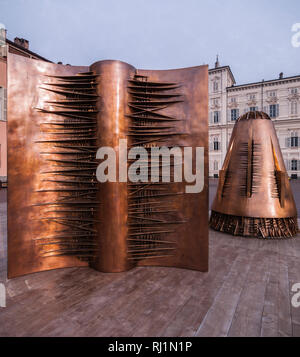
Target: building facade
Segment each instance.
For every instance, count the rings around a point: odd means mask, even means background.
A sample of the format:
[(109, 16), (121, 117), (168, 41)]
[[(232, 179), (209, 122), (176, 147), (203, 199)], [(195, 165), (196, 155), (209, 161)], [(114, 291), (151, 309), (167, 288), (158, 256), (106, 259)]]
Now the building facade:
[(240, 85), (236, 85), (234, 77), (229, 66), (225, 66), (219, 67), (218, 59), (214, 68), (209, 70), (209, 158), (209, 177), (218, 177), (218, 173), (222, 166), (224, 160), (234, 124), (238, 117), (250, 110), (260, 110), (266, 112), (273, 120), (281, 148), (287, 171), (291, 178), (300, 178), (300, 75), (285, 78), (281, 72), (278, 79)]
[(15, 38), (14, 41), (11, 41), (6, 38), (6, 31), (4, 28), (0, 28), (0, 182), (7, 182), (7, 128), (6, 107), (7, 95), (6, 91), (7, 85), (7, 54), (8, 52), (34, 59), (42, 60), (44, 61), (51, 62), (43, 57), (29, 50), (29, 42), (22, 38)]

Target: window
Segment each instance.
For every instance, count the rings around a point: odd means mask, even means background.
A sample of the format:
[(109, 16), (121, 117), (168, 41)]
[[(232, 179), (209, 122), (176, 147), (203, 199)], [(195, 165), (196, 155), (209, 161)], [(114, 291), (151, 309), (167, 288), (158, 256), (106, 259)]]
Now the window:
[(297, 171), (298, 169), (298, 160), (294, 159), (292, 159), (291, 162), (291, 170), (293, 171)]
[(298, 148), (300, 145), (300, 139), (298, 135), (298, 132), (291, 132), (291, 133), (290, 137), (287, 137), (286, 140), (286, 147)]
[(292, 88), (291, 87), (290, 92), (292, 95), (296, 95), (298, 92), (298, 88)]
[(219, 88), (219, 86), (218, 81), (214, 81), (213, 84), (213, 92), (217, 92)]
[(252, 111), (258, 111), (258, 107), (256, 106), (254, 107), (250, 107), (249, 110)]
[(3, 93), (4, 95), (3, 89), (4, 88), (0, 87), (0, 120), (4, 120), (4, 102)]
[(218, 98), (214, 98), (212, 101), (212, 105), (214, 106), (218, 106), (219, 104), (219, 99)]
[(220, 150), (220, 143), (218, 137), (214, 137), (213, 142), (213, 150), (216, 151)]
[(299, 140), (298, 133), (296, 132), (291, 132), (290, 145), (290, 147), (298, 147), (299, 145)]
[(291, 101), (291, 114), (293, 115), (297, 114), (297, 108), (298, 104), (297, 106), (297, 101), (293, 100), (295, 101)]
[(1, 87), (0, 88), (0, 120), (6, 120), (6, 89)]
[(291, 147), (298, 147), (299, 145), (299, 138), (297, 137), (291, 137)]
[(215, 123), (219, 123), (220, 112), (218, 111), (214, 111), (213, 116), (213, 122)]
[(279, 113), (279, 104), (271, 104), (269, 107), (269, 114), (271, 118), (275, 118), (278, 117)]
[(269, 97), (276, 97), (276, 91), (269, 91), (268, 94)]
[(248, 99), (251, 100), (255, 100), (256, 98), (256, 94), (250, 93), (252, 94), (248, 94)]
[(238, 119), (239, 115), (239, 109), (231, 109), (231, 121), (236, 121)]
[(3, 120), (7, 121), (7, 89), (5, 88), (3, 88)]
[(231, 97), (230, 100), (230, 102), (234, 104), (235, 102), (236, 104), (236, 97)]
[(214, 169), (215, 171), (218, 170), (218, 161), (215, 160), (214, 163)]

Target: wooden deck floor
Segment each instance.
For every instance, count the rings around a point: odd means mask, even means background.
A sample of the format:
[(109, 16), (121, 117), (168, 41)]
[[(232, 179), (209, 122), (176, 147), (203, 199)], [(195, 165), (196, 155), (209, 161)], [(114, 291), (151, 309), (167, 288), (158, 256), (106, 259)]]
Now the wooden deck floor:
[[(294, 239), (279, 241), (264, 241), (230, 236), (210, 231), (210, 269), (207, 273), (171, 268), (137, 268), (125, 273), (111, 274), (100, 273), (88, 268), (71, 268), (34, 274), (14, 279), (6, 282), (7, 294), (7, 308), (0, 308), (0, 336), (300, 336), (300, 308), (291, 307), (291, 286), (300, 280), (300, 236)], [(3, 205), (1, 210), (0, 271), (0, 282), (5, 282), (6, 264), (5, 210)]]

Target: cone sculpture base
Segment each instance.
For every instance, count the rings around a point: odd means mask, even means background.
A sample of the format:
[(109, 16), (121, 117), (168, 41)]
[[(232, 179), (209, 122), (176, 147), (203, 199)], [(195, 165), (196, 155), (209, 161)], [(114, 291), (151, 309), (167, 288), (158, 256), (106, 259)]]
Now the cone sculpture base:
[(290, 238), (296, 235), (298, 231), (297, 217), (279, 218), (263, 218), (245, 217), (229, 215), (213, 211), (212, 210), (210, 220), (210, 226), (215, 230), (237, 236), (241, 236), (261, 238), (265, 239)]

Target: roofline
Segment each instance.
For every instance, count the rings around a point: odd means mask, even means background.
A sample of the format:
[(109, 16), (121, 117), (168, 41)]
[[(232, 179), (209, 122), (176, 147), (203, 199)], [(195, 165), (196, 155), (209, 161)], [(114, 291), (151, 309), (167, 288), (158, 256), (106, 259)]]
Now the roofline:
[(209, 69), (208, 71), (210, 72), (218, 70), (228, 69), (234, 84), (236, 83), (235, 77), (234, 76), (231, 70), (230, 66), (226, 65), (227, 66), (222, 66), (214, 68)]
[(284, 81), (298, 78), (300, 81), (300, 75), (294, 75), (296, 76), (285, 77), (280, 79), (280, 78), (269, 80), (257, 82), (248, 83), (244, 84), (231, 86), (226, 88), (226, 89), (231, 90), (231, 89), (233, 90), (237, 88), (252, 86), (259, 86), (263, 85), (267, 83), (278, 82), (282, 82)]
[(34, 52), (30, 51), (30, 50), (23, 47), (10, 40), (6, 38), (6, 42), (11, 46), (16, 47), (18, 49), (31, 55), (47, 62), (53, 63), (53, 62), (49, 60), (42, 56), (41, 56)]

